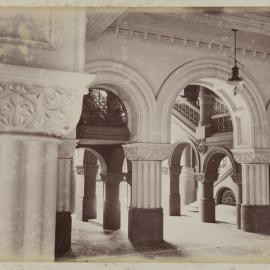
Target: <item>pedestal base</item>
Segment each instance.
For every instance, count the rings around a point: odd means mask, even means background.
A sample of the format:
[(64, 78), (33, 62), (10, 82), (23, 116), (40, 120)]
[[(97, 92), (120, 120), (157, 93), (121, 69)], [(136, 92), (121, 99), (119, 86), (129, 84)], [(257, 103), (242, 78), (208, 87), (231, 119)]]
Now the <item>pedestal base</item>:
[(170, 216), (180, 216), (181, 214), (181, 203), (180, 194), (170, 194), (169, 201), (169, 208), (170, 206), (169, 212)]
[(243, 231), (259, 233), (268, 234), (270, 234), (270, 206), (268, 205), (242, 205), (241, 208), (241, 226)]
[(109, 202), (105, 201), (104, 203), (103, 222), (103, 228), (106, 230), (116, 230), (120, 229), (121, 225), (121, 219), (120, 204), (119, 200), (118, 202)]
[(71, 246), (71, 231), (72, 225), (71, 212), (57, 212), (56, 215), (56, 223), (55, 242), (55, 256), (60, 256), (64, 254), (66, 252), (70, 250)]
[(161, 208), (153, 209), (131, 208), (129, 210), (129, 215), (128, 236), (130, 241), (135, 243), (148, 244), (157, 243), (163, 241), (163, 209)]
[(207, 223), (215, 223), (215, 204), (214, 199), (201, 199), (200, 204), (200, 211), (201, 221)]

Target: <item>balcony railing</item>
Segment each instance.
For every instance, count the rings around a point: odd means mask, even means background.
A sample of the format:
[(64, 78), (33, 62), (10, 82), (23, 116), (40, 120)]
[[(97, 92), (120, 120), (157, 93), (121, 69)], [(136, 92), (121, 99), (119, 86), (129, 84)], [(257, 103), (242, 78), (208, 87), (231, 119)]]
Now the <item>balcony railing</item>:
[(183, 98), (179, 96), (178, 96), (174, 105), (174, 108), (179, 112), (182, 114), (189, 120), (197, 126), (198, 126), (200, 116), (200, 112), (198, 108), (194, 106)]
[[(212, 128), (213, 133), (218, 133), (229, 132), (233, 130), (231, 118), (229, 111), (227, 107), (223, 102), (223, 101), (215, 97), (214, 108), (214, 113), (211, 118), (211, 122)], [(200, 117), (200, 109), (192, 104), (182, 97), (178, 96), (175, 102), (174, 107), (175, 109), (183, 115), (190, 121), (197, 126), (198, 126), (199, 121)]]

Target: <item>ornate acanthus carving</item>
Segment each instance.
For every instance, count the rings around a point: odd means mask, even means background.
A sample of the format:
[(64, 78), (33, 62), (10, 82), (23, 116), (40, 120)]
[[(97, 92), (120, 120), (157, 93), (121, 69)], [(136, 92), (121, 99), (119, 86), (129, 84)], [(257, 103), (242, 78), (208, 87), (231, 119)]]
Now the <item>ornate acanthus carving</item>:
[(270, 149), (239, 149), (235, 150), (232, 150), (234, 159), (236, 160), (236, 162), (245, 164), (250, 164), (254, 163), (255, 164), (259, 164), (263, 163), (266, 164), (270, 164)]
[(195, 179), (198, 183), (199, 182), (203, 183), (205, 180), (205, 174), (203, 173), (195, 173)]
[(76, 171), (78, 175), (84, 175), (84, 166), (76, 166)]
[(131, 143), (133, 144), (129, 144), (123, 145), (124, 150), (126, 158), (129, 160), (144, 160), (155, 161), (153, 160), (159, 161), (167, 159), (171, 151), (171, 145), (169, 144), (148, 143)]
[(178, 166), (170, 166), (170, 175), (173, 176), (179, 176), (181, 172), (181, 166), (180, 165)]
[(61, 144), (59, 144), (58, 149), (58, 158), (69, 159), (71, 159), (73, 157), (76, 145), (77, 142), (74, 140), (63, 140)]
[(242, 184), (242, 175), (240, 174), (232, 173), (231, 176), (232, 180), (235, 184), (240, 185)]
[(196, 181), (201, 183), (203, 184), (207, 182), (210, 183), (208, 182), (213, 182), (210, 178), (206, 177), (205, 173), (195, 173), (195, 179)]
[(82, 91), (58, 87), (39, 85), (31, 85), (20, 82), (0, 82), (0, 130), (7, 131), (19, 131), (35, 133), (42, 133), (48, 135), (62, 136), (72, 131), (79, 119), (82, 96)]
[(87, 92), (87, 87), (94, 79), (94, 75), (43, 69), (6, 65), (0, 65), (0, 132), (18, 132), (54, 136), (63, 136), (69, 134), (76, 126), (79, 120), (81, 112), (83, 95)]
[(206, 140), (204, 139), (199, 139), (195, 141), (196, 147), (199, 153), (200, 153), (204, 154), (207, 150)]

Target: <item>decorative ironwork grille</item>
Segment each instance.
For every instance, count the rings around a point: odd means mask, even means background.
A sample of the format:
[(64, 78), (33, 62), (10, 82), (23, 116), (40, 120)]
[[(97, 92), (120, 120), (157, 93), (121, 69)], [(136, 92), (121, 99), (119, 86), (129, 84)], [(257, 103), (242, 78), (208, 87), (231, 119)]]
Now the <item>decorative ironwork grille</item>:
[(236, 204), (236, 200), (232, 190), (228, 189), (225, 189), (222, 194), (221, 197), (221, 204), (235, 206)]
[(84, 96), (83, 101), (83, 105), (81, 117), (78, 125), (102, 126), (115, 127), (127, 127), (128, 120), (127, 113), (126, 109), (120, 98), (113, 93), (104, 89), (96, 88), (90, 88), (88, 94)]

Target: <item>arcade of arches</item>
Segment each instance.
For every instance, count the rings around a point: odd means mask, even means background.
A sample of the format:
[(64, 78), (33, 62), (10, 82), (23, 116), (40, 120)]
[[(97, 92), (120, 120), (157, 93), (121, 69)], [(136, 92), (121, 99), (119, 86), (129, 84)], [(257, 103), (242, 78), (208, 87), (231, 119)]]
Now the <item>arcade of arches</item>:
[[(115, 231), (120, 229), (123, 221), (121, 195), (124, 189), (128, 208), (128, 216), (124, 218), (128, 224), (128, 238), (132, 244), (157, 244), (164, 241), (164, 215), (174, 216), (181, 221), (183, 208), (196, 210), (202, 223), (215, 223), (217, 206), (221, 204), (235, 209), (235, 230), (265, 234), (270, 234), (269, 164), (270, 158), (269, 70), (270, 66), (269, 31), (265, 31), (265, 25), (270, 23), (269, 12), (248, 9), (237, 13), (225, 8), (216, 13), (210, 8), (196, 12), (192, 9), (141, 10), (125, 9), (106, 10), (89, 8), (78, 8), (35, 10), (36, 17), (31, 7), (23, 10), (5, 10), (0, 20), (9, 25), (7, 32), (1, 33), (0, 100), (0, 172), (1, 178), (0, 201), (0, 260), (51, 261), (69, 251), (72, 245), (72, 225), (74, 220), (85, 222), (96, 220), (102, 224), (104, 231)], [(237, 55), (245, 68), (245, 74), (241, 68), (242, 83), (234, 84), (229, 82), (232, 47), (231, 26), (240, 29)], [(169, 189), (168, 205), (163, 206), (162, 187), (166, 177)], [(231, 16), (236, 25), (225, 26)], [(20, 25), (26, 29), (22, 34)], [(245, 20), (246, 16), (251, 16), (251, 20)]]

